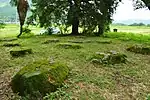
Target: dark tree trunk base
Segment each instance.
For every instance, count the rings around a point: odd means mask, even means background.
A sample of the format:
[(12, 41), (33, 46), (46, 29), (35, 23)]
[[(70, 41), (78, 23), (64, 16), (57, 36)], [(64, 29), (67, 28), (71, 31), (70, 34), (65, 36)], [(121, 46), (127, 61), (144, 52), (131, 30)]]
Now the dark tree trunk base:
[(20, 34), (16, 37), (19, 38), (22, 34), (22, 32), (23, 28), (22, 30), (23, 26), (22, 28), (23, 25), (20, 25)]

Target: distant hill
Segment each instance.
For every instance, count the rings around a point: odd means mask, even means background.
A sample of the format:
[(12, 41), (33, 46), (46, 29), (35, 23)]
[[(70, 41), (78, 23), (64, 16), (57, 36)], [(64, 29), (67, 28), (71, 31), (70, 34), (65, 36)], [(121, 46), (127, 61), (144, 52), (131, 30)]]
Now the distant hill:
[(14, 21), (16, 17), (16, 11), (15, 7), (11, 7), (11, 5), (9, 3), (10, 0), (0, 0), (0, 21)]
[(131, 20), (126, 20), (120, 21), (122, 20), (118, 21), (113, 21), (113, 23), (120, 23), (129, 25), (135, 23), (139, 23), (150, 24), (150, 19), (148, 20), (139, 20), (129, 19)]

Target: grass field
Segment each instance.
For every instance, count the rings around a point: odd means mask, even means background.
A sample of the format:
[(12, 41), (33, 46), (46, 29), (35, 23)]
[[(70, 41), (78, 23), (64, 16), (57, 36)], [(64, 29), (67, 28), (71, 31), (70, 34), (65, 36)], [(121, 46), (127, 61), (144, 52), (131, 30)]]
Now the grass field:
[[(9, 52), (13, 47), (5, 47), (1, 46), (6, 42), (0, 42), (0, 100), (8, 100), (12, 99), (17, 100), (18, 96), (12, 93), (12, 91), (10, 87), (10, 83), (11, 79), (15, 73), (23, 67), (36, 61), (43, 59), (48, 59), (51, 57), (55, 58), (56, 61), (66, 62), (71, 70), (69, 75), (65, 83), (64, 87), (60, 88), (57, 92), (50, 94), (44, 99), (47, 100), (52, 100), (50, 96), (54, 96), (55, 98), (54, 100), (146, 100), (150, 92), (150, 55), (137, 54), (126, 51), (127, 47), (138, 44), (146, 45), (150, 45), (150, 35), (144, 35), (124, 33), (108, 33), (103, 37), (82, 37), (78, 36), (74, 37), (72, 36), (54, 36), (56, 35), (48, 36), (35, 36), (28, 38), (21, 38), (13, 42), (20, 43), (22, 47), (27, 47), (32, 49), (34, 53), (23, 57), (15, 58), (11, 57)], [(125, 54), (128, 58), (128, 62), (126, 64), (106, 65), (94, 65), (87, 59), (97, 52), (106, 52), (112, 50)], [(81, 41), (112, 41), (112, 44), (104, 44), (96, 42), (86, 43), (82, 43), (80, 44), (83, 48), (76, 50), (72, 49), (68, 49), (58, 48), (56, 45), (59, 43), (41, 44), (45, 41), (50, 39), (59, 39), (61, 43), (66, 43), (70, 40)], [(4, 37), (15, 37), (19, 26), (9, 25), (4, 29), (0, 30), (0, 36), (3, 40)], [(39, 28), (34, 28), (33, 26), (33, 31), (38, 33)], [(25, 99), (28, 100), (30, 99)]]
[[(150, 34), (150, 27), (144, 26), (123, 26), (115, 25), (111, 25), (111, 29), (117, 28), (118, 30), (118, 32), (122, 32), (133, 33), (148, 34)], [(112, 31), (113, 31), (113, 30), (112, 29)]]

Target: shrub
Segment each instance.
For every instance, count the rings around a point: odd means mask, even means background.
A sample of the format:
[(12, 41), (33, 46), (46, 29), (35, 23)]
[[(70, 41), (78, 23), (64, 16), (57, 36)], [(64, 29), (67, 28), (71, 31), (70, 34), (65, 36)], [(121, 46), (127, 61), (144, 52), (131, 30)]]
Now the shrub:
[(0, 23), (0, 29), (6, 28), (4, 27), (7, 25), (1, 22)]

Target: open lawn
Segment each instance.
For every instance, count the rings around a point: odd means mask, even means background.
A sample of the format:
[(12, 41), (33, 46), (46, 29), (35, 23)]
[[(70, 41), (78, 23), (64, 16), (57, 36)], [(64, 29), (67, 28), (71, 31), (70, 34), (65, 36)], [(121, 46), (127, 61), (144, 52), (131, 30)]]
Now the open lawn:
[(115, 25), (111, 25), (111, 31), (114, 31), (112, 30), (116, 28), (117, 30), (118, 28), (118, 32), (122, 32), (133, 33), (148, 34), (150, 34), (150, 27), (146, 26), (123, 26)]
[[(121, 33), (108, 33), (103, 37), (94, 37), (74, 36), (76, 37), (70, 36), (58, 36), (54, 35), (50, 36), (35, 36), (28, 38), (21, 38), (12, 42), (16, 43), (20, 43), (22, 47), (32, 48), (34, 54), (30, 54), (23, 57), (13, 58), (9, 52), (12, 48), (17, 48), (15, 47), (3, 47), (2, 45), (7, 42), (1, 41), (0, 44), (0, 100), (8, 100), (12, 99), (17, 100), (20, 98), (15, 94), (13, 94), (10, 85), (11, 78), (23, 67), (34, 62), (34, 61), (38, 61), (43, 59), (47, 59), (54, 58), (55, 61), (61, 61), (67, 63), (70, 69), (69, 75), (63, 87), (57, 90), (57, 92), (49, 94), (43, 99), (47, 100), (51, 100), (52, 95), (55, 99), (54, 100), (146, 100), (150, 92), (150, 55), (136, 54), (125, 50), (127, 47), (138, 44), (146, 45), (150, 45), (150, 35), (140, 35)], [(89, 61), (89, 58), (96, 52), (107, 52), (111, 50), (122, 53), (126, 55), (128, 60), (126, 64), (105, 65), (99, 64), (94, 64)], [(68, 43), (68, 41), (90, 41), (92, 42), (75, 43), (83, 47), (80, 49), (66, 49), (58, 47), (59, 42), (55, 43), (43, 44), (46, 40), (50, 40), (52, 39), (56, 39), (60, 40), (60, 43)], [(10, 25), (4, 29), (0, 30), (0, 36), (2, 40), (5, 37), (11, 37), (16, 36), (16, 30), (19, 30), (17, 26)], [(111, 44), (104, 44), (96, 41), (111, 41)], [(36, 33), (40, 29), (33, 28)], [(31, 100), (29, 99), (22, 99), (25, 100)], [(36, 100), (42, 100), (37, 98)]]

